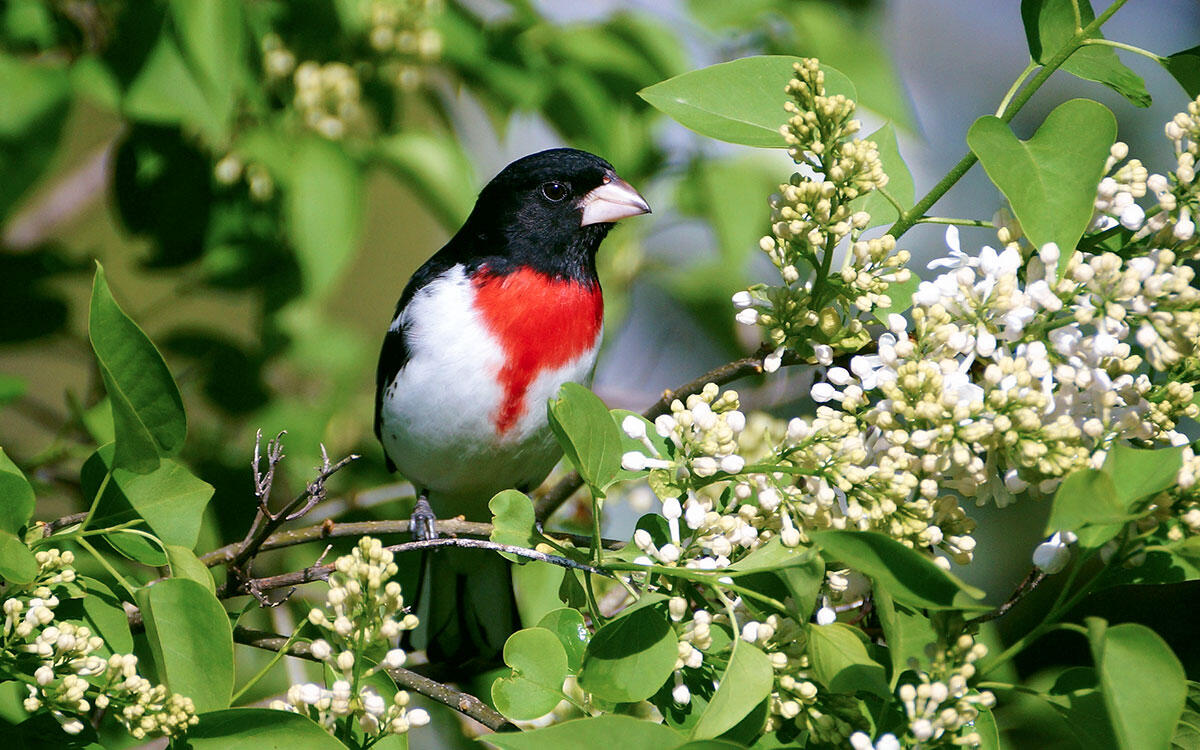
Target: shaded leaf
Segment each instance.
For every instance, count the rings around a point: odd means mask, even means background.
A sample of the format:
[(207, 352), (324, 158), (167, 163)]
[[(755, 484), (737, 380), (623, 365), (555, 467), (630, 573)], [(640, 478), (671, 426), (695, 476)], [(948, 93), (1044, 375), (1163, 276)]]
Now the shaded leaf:
[(720, 684), (690, 734), (693, 739), (716, 738), (736, 725), (770, 694), (774, 685), (774, 671), (768, 657), (759, 649), (750, 643), (739, 642), (734, 649), (729, 663), (720, 679)]
[(548, 613), (539, 621), (537, 626), (552, 631), (562, 644), (567, 658), (568, 669), (575, 673), (580, 668), (587, 645), (592, 637), (579, 610), (568, 608), (559, 608)]
[(673, 730), (657, 722), (639, 719), (625, 715), (611, 714), (572, 720), (529, 731), (487, 735), (487, 742), (505, 750), (561, 750), (566, 747), (581, 750), (611, 750), (616, 744), (623, 750), (669, 750), (682, 743), (683, 738)]
[(0, 447), (0, 529), (16, 535), (32, 516), (35, 504), (34, 492), (25, 476)]
[(1200, 45), (1170, 55), (1162, 61), (1162, 65), (1182, 87), (1189, 97), (1193, 99), (1200, 95)]
[[(1036, 62), (1044, 64), (1070, 42), (1075, 33), (1075, 7), (1078, 8), (1080, 26), (1086, 26), (1096, 18), (1089, 0), (1022, 0), (1021, 11), (1031, 57)], [(1060, 68), (1086, 80), (1102, 83), (1120, 94), (1137, 107), (1149, 107), (1151, 99), (1141, 78), (1121, 62), (1113, 47), (1102, 45), (1086, 45), (1072, 52)], [(1090, 38), (1104, 38), (1097, 30)]]
[(885, 698), (891, 694), (886, 680), (884, 667), (870, 658), (860, 630), (843, 623), (836, 622), (826, 626), (810, 624), (807, 629), (808, 637), (808, 652), (812, 667), (812, 675), (831, 691), (837, 693), (870, 692)]
[(177, 545), (165, 544), (165, 548), (171, 570), (172, 577), (186, 579), (198, 583), (215, 596), (216, 590), (215, 583), (211, 572), (190, 548)]
[(317, 724), (305, 716), (288, 712), (261, 708), (236, 708), (200, 714), (198, 725), (189, 729), (186, 741), (191, 750), (344, 750), (344, 746)]
[(879, 588), (873, 594), (877, 612), (882, 627), (891, 664), (890, 688), (895, 689), (901, 675), (908, 667), (910, 659), (914, 659), (921, 663), (927, 660), (925, 649), (926, 645), (937, 642), (938, 637), (930, 619), (908, 607), (895, 603), (887, 589)]
[(382, 164), (390, 168), (418, 193), (444, 228), (453, 232), (461, 226), (473, 207), (477, 189), (474, 166), (457, 139), (440, 134), (415, 131), (405, 131), (379, 139), (377, 152)]
[(0, 109), (0, 173), (5, 176), (0, 182), (0, 223), (5, 219), (21, 198), (46, 170), (56, 150), (69, 107), (70, 84), (66, 72), (60, 68), (27, 63), (0, 52), (0, 100), (5, 104)]
[(22, 541), (9, 531), (0, 530), (0, 578), (10, 583), (19, 584), (26, 584), (32, 582), (39, 572), (39, 566), (33, 553)]
[(600, 627), (587, 646), (579, 676), (580, 687), (605, 700), (624, 703), (643, 700), (653, 695), (674, 671), (679, 641), (672, 628), (663, 603), (657, 602), (628, 611)]
[(313, 136), (302, 139), (293, 155), (286, 204), (287, 233), (299, 264), (306, 289), (317, 298), (331, 292), (357, 250), (362, 224), (362, 176), (357, 166), (341, 147), (324, 139)]

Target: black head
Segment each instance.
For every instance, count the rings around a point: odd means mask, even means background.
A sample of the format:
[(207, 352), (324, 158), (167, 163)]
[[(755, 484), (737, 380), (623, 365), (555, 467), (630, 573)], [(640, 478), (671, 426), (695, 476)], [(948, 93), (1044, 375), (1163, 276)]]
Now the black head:
[(469, 218), (453, 241), (460, 253), (468, 250), (490, 266), (528, 265), (555, 276), (594, 279), (594, 255), (601, 241), (617, 219), (651, 211), (643, 198), (627, 183), (619, 178), (610, 163), (592, 154), (574, 149), (558, 148), (529, 155), (509, 164), (483, 188)]

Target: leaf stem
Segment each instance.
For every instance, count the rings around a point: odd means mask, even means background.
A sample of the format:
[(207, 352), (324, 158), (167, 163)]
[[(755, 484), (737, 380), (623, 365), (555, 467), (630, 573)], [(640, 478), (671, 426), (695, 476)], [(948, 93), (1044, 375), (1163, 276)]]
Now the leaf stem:
[(1009, 104), (1024, 82), (1038, 67), (1036, 62), (1031, 59), (1026, 67), (1013, 83), (1003, 97), (995, 112), (995, 117), (1001, 117), (1006, 110)]
[(1106, 46), (1124, 50), (1138, 54), (1148, 58), (1160, 64), (1164, 62), (1166, 58), (1134, 45), (1102, 38), (1092, 37), (1082, 40), (1082, 45)]
[(305, 619), (295, 630), (282, 646), (274, 652), (273, 656), (266, 665), (238, 690), (231, 696), (230, 706), (236, 705), (238, 701), (246, 692), (263, 679), (266, 675), (282, 658), (289, 650), (307, 624)]
[(126, 591), (129, 595), (131, 601), (135, 599), (135, 589), (99, 552), (93, 545), (84, 538), (80, 537), (75, 540), (77, 544), (89, 552), (96, 560)]
[(924, 223), (975, 227), (988, 228), (996, 228), (994, 222), (985, 220), (967, 219), (948, 217), (923, 216), (917, 220), (917, 223)]

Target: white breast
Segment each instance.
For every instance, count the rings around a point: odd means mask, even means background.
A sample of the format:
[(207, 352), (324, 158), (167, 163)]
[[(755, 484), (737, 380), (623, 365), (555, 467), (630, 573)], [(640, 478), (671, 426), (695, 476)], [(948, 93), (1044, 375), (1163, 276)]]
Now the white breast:
[(499, 435), (494, 424), (504, 393), (496, 378), (504, 363), (504, 351), (485, 326), (478, 310), (473, 305), (473, 287), (462, 266), (455, 266), (417, 292), (393, 327), (403, 327), (409, 360), (386, 389), (381, 410), (382, 439), (388, 454), (405, 478), (433, 493), (436, 513), (463, 513), (480, 518), (488, 500), (498, 491), (513, 487), (530, 487), (541, 482), (561, 455), (547, 422), (546, 405), (564, 382), (587, 382), (595, 360), (597, 346), (563, 366), (539, 373), (526, 390), (525, 409), (512, 427)]

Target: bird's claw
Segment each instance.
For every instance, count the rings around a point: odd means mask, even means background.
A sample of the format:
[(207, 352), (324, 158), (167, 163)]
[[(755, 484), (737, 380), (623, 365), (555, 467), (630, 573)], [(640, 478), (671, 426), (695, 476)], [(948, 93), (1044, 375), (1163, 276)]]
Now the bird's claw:
[(427, 498), (421, 495), (417, 500), (410, 518), (410, 529), (415, 541), (426, 541), (434, 539), (438, 536), (434, 526), (436, 517)]

